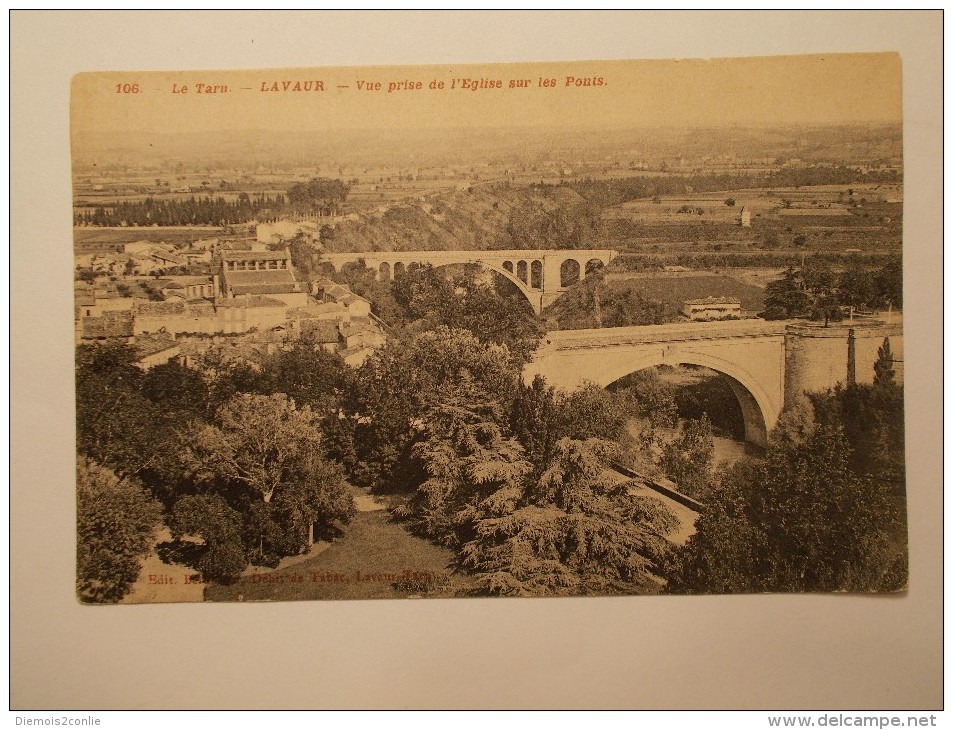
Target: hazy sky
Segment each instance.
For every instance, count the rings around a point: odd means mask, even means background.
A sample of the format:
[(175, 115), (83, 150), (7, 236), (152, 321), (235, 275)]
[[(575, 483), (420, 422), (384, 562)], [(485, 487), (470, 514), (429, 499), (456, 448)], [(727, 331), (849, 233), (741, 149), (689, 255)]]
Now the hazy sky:
[[(645, 61), (304, 69), (290, 70), (80, 74), (74, 78), (72, 92), (73, 132), (107, 131), (184, 132), (261, 129), (317, 131), (334, 129), (517, 126), (561, 126), (606, 127), (822, 124), (901, 121), (901, 66), (898, 54), (883, 53), (666, 61)], [(326, 91), (261, 91), (283, 81), (322, 81)], [(460, 79), (501, 82), (503, 88), (461, 89)], [(228, 85), (229, 93), (198, 94), (195, 84)], [(389, 83), (423, 82), (422, 90), (388, 90)], [(567, 77), (602, 80), (602, 85), (566, 85)], [(381, 90), (358, 89), (358, 82), (381, 83)], [(530, 88), (510, 88), (510, 80), (527, 80)], [(139, 93), (123, 93), (123, 84), (139, 84)], [(553, 87), (540, 87), (540, 79), (556, 79)], [(443, 81), (444, 89), (430, 89), (433, 80)], [(189, 88), (187, 93), (172, 93), (174, 88)]]

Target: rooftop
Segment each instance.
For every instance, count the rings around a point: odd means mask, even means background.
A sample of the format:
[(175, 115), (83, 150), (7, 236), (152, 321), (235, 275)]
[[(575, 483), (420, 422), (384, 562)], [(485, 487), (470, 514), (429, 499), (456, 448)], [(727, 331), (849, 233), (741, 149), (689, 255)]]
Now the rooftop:
[(266, 270), (225, 271), (224, 276), (229, 283), (234, 285), (241, 284), (253, 285), (254, 284), (266, 284), (284, 282), (295, 285), (296, 281), (290, 269), (270, 269)]
[(223, 272), (224, 282), (234, 295), (249, 294), (274, 294), (300, 292), (300, 286), (290, 269), (271, 269), (269, 270), (234, 271), (227, 270)]
[(150, 252), (152, 257), (160, 261), (170, 262), (179, 265), (183, 265), (185, 262), (183, 258), (176, 254), (167, 253), (160, 250)]
[(162, 302), (143, 302), (136, 305), (135, 312), (138, 315), (152, 316), (175, 315), (181, 315), (186, 313), (186, 304), (182, 301), (164, 301)]
[(344, 314), (344, 310), (337, 303), (310, 302), (307, 306), (289, 310), (289, 317), (296, 319), (324, 319), (340, 317)]
[(338, 326), (336, 321), (330, 320), (303, 320), (301, 323), (301, 333), (302, 337), (318, 343), (337, 343), (340, 339)]
[(75, 304), (79, 306), (93, 306), (96, 302), (93, 289), (87, 285), (81, 285), (77, 282), (74, 290)]
[(341, 333), (346, 337), (356, 334), (366, 332), (380, 334), (380, 329), (372, 323), (367, 318), (346, 322), (342, 322), (340, 326)]
[(236, 261), (248, 261), (252, 260), (259, 261), (284, 260), (290, 259), (287, 251), (282, 250), (280, 251), (228, 251), (222, 252), (221, 256), (223, 260)]
[(105, 312), (102, 317), (86, 317), (82, 319), (82, 338), (87, 339), (120, 338), (127, 338), (133, 336), (133, 317), (131, 311)]
[(286, 303), (280, 300), (264, 296), (250, 295), (244, 295), (240, 298), (219, 300), (218, 307), (232, 307), (236, 308), (253, 307), (287, 307)]
[(135, 339), (134, 345), (140, 359), (147, 357), (166, 350), (179, 347), (179, 343), (172, 339), (167, 337), (160, 337), (140, 336)]
[(211, 277), (207, 275), (181, 275), (177, 276), (164, 276), (157, 281), (161, 285), (166, 283), (182, 285), (209, 284), (211, 283)]

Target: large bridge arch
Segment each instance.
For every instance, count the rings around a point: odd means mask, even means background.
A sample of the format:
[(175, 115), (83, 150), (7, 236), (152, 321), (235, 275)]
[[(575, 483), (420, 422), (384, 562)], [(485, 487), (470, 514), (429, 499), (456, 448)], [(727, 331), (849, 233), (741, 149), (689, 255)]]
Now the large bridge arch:
[(508, 281), (514, 284), (527, 300), (533, 309), (534, 313), (539, 315), (541, 310), (539, 292), (535, 292), (525, 283), (515, 275), (502, 266), (490, 262), (477, 259), (457, 262), (437, 263), (430, 264), (436, 269), (457, 265), (476, 265), (484, 269), (498, 274)]
[(655, 352), (633, 360), (630, 364), (618, 367), (613, 371), (608, 371), (597, 385), (605, 387), (632, 373), (662, 365), (694, 365), (708, 368), (725, 376), (740, 405), (743, 416), (746, 440), (759, 446), (766, 446), (769, 429), (776, 423), (779, 413), (754, 376), (744, 368), (738, 364), (710, 354), (672, 348), (660, 354)]
[[(347, 263), (363, 260), (366, 266), (375, 271), (380, 278), (393, 277), (406, 266), (430, 264), (436, 267), (445, 265), (475, 263), (500, 274), (515, 285), (527, 298), (536, 314), (540, 314), (544, 306), (552, 305), (567, 288), (561, 280), (560, 270), (564, 261), (571, 258), (579, 270), (579, 279), (584, 279), (588, 270), (599, 261), (606, 266), (618, 255), (617, 251), (608, 249), (490, 249), (453, 251), (422, 250), (350, 252), (330, 252), (321, 254), (321, 262), (338, 271)], [(389, 271), (380, 269), (383, 263), (389, 264)]]
[(587, 382), (605, 387), (634, 372), (661, 365), (695, 365), (711, 369), (725, 376), (741, 407), (747, 440), (763, 445), (777, 421), (784, 403), (785, 363), (785, 323), (767, 322), (760, 320), (739, 320), (723, 322), (688, 323), (550, 332), (523, 371), (524, 381), (528, 383), (537, 375), (542, 375), (551, 385), (572, 391)]

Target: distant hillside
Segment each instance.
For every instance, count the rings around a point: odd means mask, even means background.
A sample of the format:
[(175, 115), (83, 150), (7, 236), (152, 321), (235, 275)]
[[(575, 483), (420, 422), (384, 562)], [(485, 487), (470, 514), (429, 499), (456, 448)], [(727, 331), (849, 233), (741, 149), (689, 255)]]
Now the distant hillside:
[(564, 187), (512, 187), (505, 183), (476, 185), (449, 193), (428, 196), (420, 200), (380, 206), (378, 210), (322, 229), (322, 243), (327, 251), (452, 250), (526, 248), (581, 248), (586, 246), (598, 221), (598, 212), (586, 204), (578, 194)]

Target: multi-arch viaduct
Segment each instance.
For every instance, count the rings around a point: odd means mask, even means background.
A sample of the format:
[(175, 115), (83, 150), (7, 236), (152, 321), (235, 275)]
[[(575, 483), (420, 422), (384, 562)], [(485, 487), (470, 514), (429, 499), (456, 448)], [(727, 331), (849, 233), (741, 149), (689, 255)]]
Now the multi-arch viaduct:
[(725, 375), (741, 406), (747, 440), (763, 446), (783, 407), (807, 392), (825, 391), (849, 380), (859, 383), (872, 382), (880, 345), (889, 337), (896, 372), (902, 378), (903, 326), (881, 323), (823, 325), (805, 322), (768, 322), (759, 319), (549, 332), (523, 373), (527, 384), (540, 374), (552, 385), (570, 390), (589, 382), (605, 387), (634, 372), (659, 365), (693, 364), (706, 367)]
[(344, 264), (363, 260), (365, 265), (378, 273), (378, 279), (389, 280), (411, 265), (430, 265), (437, 267), (458, 264), (478, 264), (499, 274), (514, 284), (528, 300), (537, 314), (554, 301), (569, 287), (597, 268), (608, 265), (619, 253), (614, 250), (578, 249), (556, 249), (550, 250), (401, 251), (397, 252), (333, 253), (322, 254), (321, 261), (329, 263), (338, 272)]
[[(807, 392), (824, 391), (850, 379), (862, 384), (873, 380), (873, 366), (884, 338), (889, 338), (898, 373), (902, 373), (903, 326), (878, 322), (823, 325), (805, 322), (773, 322), (753, 319), (732, 321), (690, 322), (662, 325), (549, 332), (523, 373), (528, 383), (539, 373), (552, 385), (570, 390), (589, 382), (605, 387), (633, 372), (661, 365), (691, 364), (707, 367), (725, 375), (742, 408), (747, 441), (764, 445), (784, 406)], [(607, 265), (619, 254), (613, 250), (576, 250), (416, 251), (323, 254), (321, 259), (339, 270), (344, 264), (362, 260), (385, 281), (413, 264), (429, 264), (437, 267), (455, 264), (480, 264), (512, 281), (530, 302), (537, 314), (570, 286), (598, 266)]]

